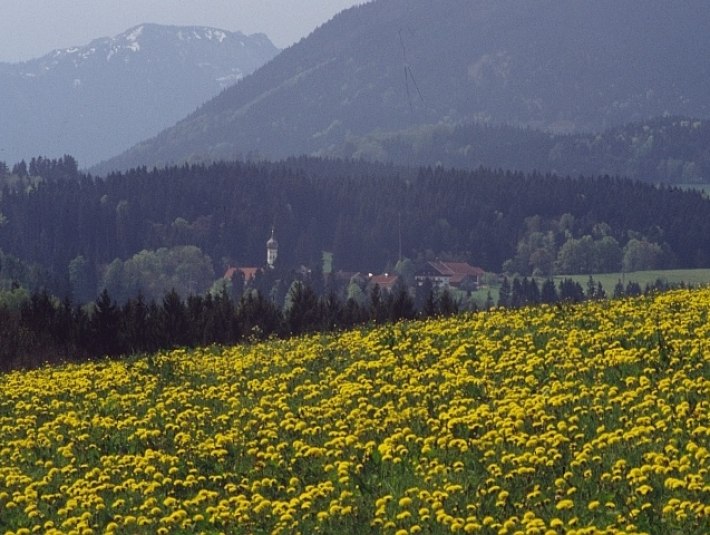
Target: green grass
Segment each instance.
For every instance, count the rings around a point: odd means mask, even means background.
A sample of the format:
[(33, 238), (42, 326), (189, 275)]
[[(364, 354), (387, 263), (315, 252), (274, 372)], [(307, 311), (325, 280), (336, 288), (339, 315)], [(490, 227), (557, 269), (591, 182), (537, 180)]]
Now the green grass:
[(494, 304), (497, 304), (499, 297), (499, 286), (491, 286), (489, 287), (485, 287), (471, 293), (472, 298), (474, 299), (476, 303), (479, 308), (484, 308), (487, 298), (489, 291)]
[[(639, 284), (642, 289), (648, 284), (652, 284), (659, 279), (672, 284), (686, 283), (695, 286), (700, 286), (710, 284), (710, 269), (695, 269), (691, 270), (660, 270), (623, 273), (591, 274), (595, 282), (600, 282), (607, 294), (611, 295), (616, 284), (620, 279), (625, 285), (631, 282), (635, 282)], [(581, 284), (586, 289), (586, 285), (590, 275), (559, 275), (554, 278), (556, 283), (565, 278), (569, 278)]]
[[(613, 295), (614, 287), (620, 279), (625, 286), (630, 282), (637, 282), (643, 290), (647, 284), (653, 284), (659, 279), (671, 284), (685, 283), (696, 287), (710, 284), (710, 269), (687, 269), (685, 270), (664, 270), (644, 271), (625, 273), (614, 273), (592, 274), (595, 284), (601, 282), (607, 296)], [(498, 303), (499, 293), (499, 285), (492, 285), (471, 293), (478, 306), (482, 308), (490, 291), (494, 303)], [(555, 283), (558, 287), (561, 280), (569, 278), (579, 283), (586, 292), (589, 275), (560, 275), (553, 277)], [(462, 300), (466, 296), (465, 292), (454, 291), (454, 296)], [(540, 288), (546, 279), (536, 279)]]

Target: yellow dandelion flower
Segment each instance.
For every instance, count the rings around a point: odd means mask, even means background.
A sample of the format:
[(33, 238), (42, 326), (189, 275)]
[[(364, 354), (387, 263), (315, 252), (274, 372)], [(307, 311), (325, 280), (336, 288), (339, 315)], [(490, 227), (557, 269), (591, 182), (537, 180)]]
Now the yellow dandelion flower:
[(572, 500), (568, 499), (563, 499), (558, 502), (555, 506), (557, 510), (565, 510), (570, 509), (574, 507), (574, 503)]

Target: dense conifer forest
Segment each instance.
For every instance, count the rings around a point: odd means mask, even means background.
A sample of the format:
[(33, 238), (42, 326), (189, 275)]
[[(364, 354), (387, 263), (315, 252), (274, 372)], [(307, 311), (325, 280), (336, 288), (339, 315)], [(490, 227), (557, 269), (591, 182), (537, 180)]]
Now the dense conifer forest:
[(454, 125), (441, 124), (420, 126), (397, 132), (377, 132), (358, 138), (353, 136), (343, 145), (324, 152), (333, 156), (356, 158), (412, 164), (438, 162), (444, 166), (468, 169), (492, 165), (529, 172), (550, 172), (570, 176), (607, 174), (623, 176), (646, 182), (687, 185), (710, 183), (710, 122), (684, 117), (659, 117), (651, 120), (619, 126), (597, 133), (555, 134), (539, 130), (502, 125), (466, 122)]
[(100, 178), (79, 173), (69, 160), (69, 174), (61, 164), (34, 161), (7, 172), (0, 202), (0, 250), (45, 272), (56, 295), (70, 293), (70, 265), (81, 267), (87, 278), (97, 281), (92, 297), (96, 296), (109, 267), (116, 259), (125, 262), (141, 252), (178, 247), (197, 247), (218, 278), (225, 265), (263, 265), (264, 245), (273, 225), (282, 246), (278, 257), (283, 266), (318, 266), (324, 250), (334, 253), (334, 269), (372, 271), (384, 270), (398, 260), (400, 252), (408, 258), (456, 257), (497, 273), (518, 252), (520, 240), (529, 232), (531, 216), (548, 223), (566, 217), (565, 229), (554, 234), (555, 241), (596, 235), (600, 228), (623, 248), (633, 239), (655, 244), (664, 252), (656, 268), (707, 267), (710, 263), (710, 201), (698, 192), (645, 184), (615, 177), (572, 178), (486, 169), (464, 171), (435, 168), (408, 169), (355, 162), (303, 158), (280, 163), (221, 163), (148, 170), (141, 168)]

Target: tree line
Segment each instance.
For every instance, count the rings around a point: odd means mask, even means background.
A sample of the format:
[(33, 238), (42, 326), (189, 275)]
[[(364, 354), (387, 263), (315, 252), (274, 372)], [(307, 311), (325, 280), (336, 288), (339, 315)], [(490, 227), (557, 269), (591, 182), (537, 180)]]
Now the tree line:
[(236, 302), (225, 289), (219, 294), (191, 295), (183, 300), (174, 290), (166, 293), (161, 301), (147, 300), (141, 295), (129, 299), (120, 306), (105, 289), (89, 307), (83, 307), (67, 298), (61, 301), (45, 291), (35, 292), (16, 309), (0, 305), (0, 370), (34, 367), (49, 363), (80, 361), (105, 356), (151, 353), (168, 348), (208, 346), (214, 344), (229, 345), (266, 339), (272, 337), (286, 337), (312, 332), (340, 330), (367, 323), (380, 323), (453, 314), (459, 311), (457, 302), (447, 290), (435, 291), (429, 287), (429, 292), (418, 308), (411, 292), (403, 284), (391, 292), (381, 291), (378, 285), (370, 289), (366, 301), (361, 304), (355, 299), (343, 299), (332, 289), (320, 295), (306, 282), (298, 281), (291, 285), (285, 307), (281, 307), (257, 290), (246, 291)]
[(658, 269), (673, 262), (673, 253), (668, 243), (664, 242), (663, 233), (656, 229), (652, 229), (651, 238), (631, 230), (626, 231), (626, 244), (622, 247), (611, 226), (604, 222), (594, 224), (592, 233), (577, 237), (574, 233), (575, 217), (566, 212), (558, 219), (546, 221), (538, 216), (525, 219), (525, 232), (518, 242), (514, 257), (503, 263), (503, 271), (507, 273), (532, 274), (538, 277), (545, 277), (557, 274), (574, 275), (578, 274), (645, 271)]
[[(76, 293), (77, 273), (101, 282), (114, 261), (125, 263), (140, 253), (187, 246), (196, 247), (211, 263), (217, 273), (223, 265), (261, 265), (264, 260), (264, 244), (274, 223), (281, 246), (279, 256), (283, 266), (314, 265), (320, 262), (323, 250), (333, 252), (336, 269), (379, 272), (402, 254), (416, 260), (437, 257), (456, 258), (498, 273), (506, 260), (515, 258), (529, 218), (537, 216), (543, 221), (559, 221), (565, 212), (573, 218), (565, 239), (595, 236), (600, 225), (608, 225), (604, 237), (614, 240), (622, 252), (631, 239), (657, 245), (663, 253), (657, 257), (656, 268), (689, 268), (710, 266), (710, 201), (698, 193), (611, 177), (568, 179), (549, 174), (511, 172), (481, 168), (469, 171), (434, 168), (408, 169), (360, 162), (300, 158), (277, 163), (217, 163), (209, 165), (187, 165), (151, 170), (141, 168), (97, 178), (74, 170), (72, 161), (57, 165), (38, 160), (26, 167), (52, 176), (17, 182), (8, 175), (0, 197), (0, 250), (44, 271), (49, 291), (60, 296)], [(555, 243), (554, 252), (558, 255), (564, 243)], [(102, 288), (94, 284), (94, 298)]]
[[(585, 286), (571, 278), (562, 278), (557, 285), (550, 277), (546, 279), (540, 284), (534, 277), (514, 277), (510, 279), (504, 276), (499, 289), (499, 296), (497, 302), (497, 306), (505, 308), (519, 308), (525, 306), (533, 306), (543, 304), (570, 303), (577, 303), (588, 300), (620, 299), (626, 297), (633, 297), (680, 288), (689, 288), (690, 286), (683, 283), (679, 284), (671, 284), (659, 278), (652, 283), (648, 283), (642, 288), (640, 284), (634, 281), (629, 281), (625, 284), (619, 279), (609, 295), (602, 284), (590, 275)], [(492, 304), (490, 297), (488, 303)]]
[[(246, 291), (237, 300), (233, 299), (226, 287), (219, 293), (181, 297), (174, 290), (166, 293), (161, 301), (147, 300), (140, 294), (119, 305), (105, 289), (89, 307), (83, 307), (66, 298), (60, 301), (45, 291), (35, 292), (16, 309), (0, 304), (0, 371), (124, 355), (153, 353), (162, 349), (248, 343), (273, 337), (282, 338), (315, 332), (325, 332), (348, 329), (356, 326), (453, 315), (460, 312), (465, 303), (447, 288), (437, 289), (428, 281), (413, 288), (401, 283), (390, 291), (382, 291), (378, 285), (370, 286), (364, 300), (355, 299), (327, 284), (319, 292), (305, 279), (291, 283), (284, 305), (280, 306), (256, 288)], [(603, 287), (590, 276), (586, 289), (568, 277), (557, 284), (548, 278), (540, 285), (535, 278), (502, 278), (497, 303), (490, 294), (481, 309), (496, 307), (511, 308), (559, 303), (575, 303), (590, 299), (605, 299), (609, 297)], [(625, 287), (620, 280), (613, 290), (612, 298), (641, 295), (642, 291), (638, 284), (630, 282)], [(645, 287), (645, 293), (670, 289), (669, 285), (660, 280)], [(468, 302), (465, 307), (471, 312), (479, 309)]]

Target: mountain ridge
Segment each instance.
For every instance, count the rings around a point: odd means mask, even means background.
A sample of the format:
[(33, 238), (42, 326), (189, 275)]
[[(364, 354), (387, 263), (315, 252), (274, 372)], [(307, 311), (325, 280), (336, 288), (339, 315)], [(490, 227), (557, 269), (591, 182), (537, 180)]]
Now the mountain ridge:
[(0, 64), (0, 89), (5, 97), (0, 104), (0, 146), (3, 158), (17, 160), (41, 153), (51, 155), (72, 154), (84, 164), (92, 164), (157, 132), (177, 120), (274, 57), (278, 50), (263, 33), (251, 35), (202, 26), (168, 26), (146, 23), (131, 28), (115, 36), (98, 38), (83, 46), (57, 49), (37, 58), (23, 62)]
[(377, 130), (396, 130), (429, 123), (466, 120), (540, 128), (558, 132), (596, 131), (665, 114), (710, 117), (710, 41), (704, 28), (710, 27), (710, 5), (694, 0), (671, 6), (660, 0), (638, 3), (543, 0), (534, 4), (503, 0), (444, 0), (435, 6), (423, 0), (379, 0), (345, 10), (270, 62), (171, 127), (96, 168), (104, 172), (139, 165), (161, 165), (183, 161), (229, 159), (246, 153), (274, 159), (300, 154), (314, 154), (342, 143), (348, 135), (361, 136)]
[(70, 56), (74, 59), (73, 63), (74, 67), (80, 67), (77, 58), (85, 61), (95, 55), (100, 56), (101, 48), (110, 50), (105, 56), (106, 61), (110, 61), (115, 57), (120, 57), (120, 52), (129, 52), (138, 53), (141, 49), (139, 38), (145, 33), (149, 34), (149, 39), (154, 40), (158, 37), (169, 39), (177, 36), (178, 40), (186, 42), (197, 40), (211, 41), (215, 40), (221, 43), (228, 39), (237, 39), (246, 47), (245, 41), (248, 40), (260, 46), (273, 46), (266, 35), (262, 33), (247, 35), (239, 31), (228, 31), (206, 26), (189, 26), (167, 25), (152, 23), (143, 23), (132, 27), (112, 37), (101, 37), (93, 39), (85, 45), (55, 49), (41, 56), (26, 61), (10, 63), (6, 62), (1, 65), (12, 67), (19, 67), (28, 66), (29, 70), (21, 70), (19, 75), (28, 77), (41, 76), (53, 66), (58, 65), (61, 59)]

